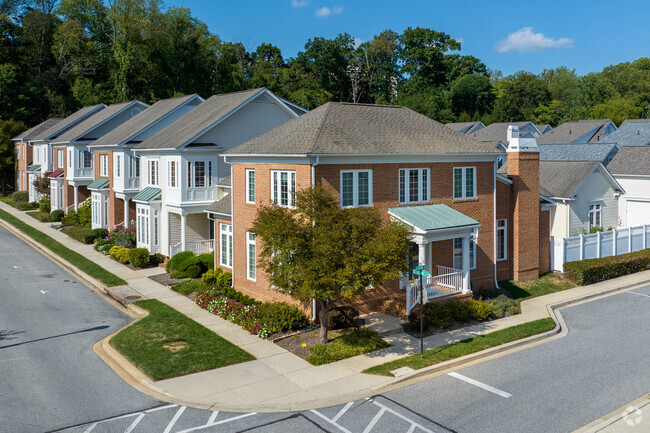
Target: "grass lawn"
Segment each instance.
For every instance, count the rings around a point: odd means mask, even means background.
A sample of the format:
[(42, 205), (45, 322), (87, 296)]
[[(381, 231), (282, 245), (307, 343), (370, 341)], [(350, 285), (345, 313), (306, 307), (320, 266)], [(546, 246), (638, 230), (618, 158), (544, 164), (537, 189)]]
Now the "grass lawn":
[(509, 342), (548, 331), (554, 328), (556, 324), (551, 318), (545, 318), (475, 337), (431, 349), (425, 351), (422, 359), (419, 353), (402, 358), (367, 369), (364, 373), (392, 376), (391, 371), (401, 367), (407, 366), (414, 369), (418, 369), (473, 353)]
[(44, 233), (34, 228), (12, 215), (1, 209), (0, 210), (0, 217), (33, 239), (81, 270), (85, 273), (100, 281), (108, 286), (126, 285), (126, 281), (115, 275), (109, 272), (84, 256), (68, 248)]
[(191, 279), (175, 285), (171, 289), (185, 296), (195, 292), (208, 289), (208, 287), (200, 280), (191, 280)]
[(19, 202), (15, 202), (11, 199), (6, 197), (1, 197), (0, 200), (1, 201), (19, 210), (24, 211), (38, 209), (38, 203)]
[(149, 311), (149, 315), (111, 338), (110, 344), (152, 379), (160, 380), (231, 365), (255, 359), (253, 356), (172, 308), (156, 300), (136, 301), (136, 305)]
[(25, 213), (40, 221), (41, 222), (49, 222), (49, 213), (46, 212), (42, 212), (38, 210), (34, 210), (36, 211), (29, 211)]
[(554, 273), (547, 273), (538, 279), (533, 281), (525, 282), (508, 281), (500, 282), (499, 285), (510, 293), (512, 298), (520, 302), (527, 299), (565, 290), (576, 287), (574, 283)]
[(326, 344), (321, 344), (314, 346), (310, 349), (310, 355), (305, 359), (313, 365), (320, 365), (329, 363), (355, 356), (374, 351), (390, 346), (390, 344), (385, 341), (375, 332), (367, 328), (359, 328), (343, 334)]

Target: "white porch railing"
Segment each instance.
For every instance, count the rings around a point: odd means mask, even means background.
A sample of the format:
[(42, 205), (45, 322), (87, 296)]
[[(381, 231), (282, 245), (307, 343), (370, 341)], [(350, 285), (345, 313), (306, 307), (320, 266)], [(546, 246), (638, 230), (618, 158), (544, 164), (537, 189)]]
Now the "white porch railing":
[[(208, 239), (206, 240), (194, 241), (190, 241), (186, 242), (185, 251), (192, 251), (196, 255), (214, 252), (214, 239)], [(182, 246), (182, 242), (178, 243), (170, 246), (170, 257), (172, 257), (179, 252), (183, 251)]]
[[(462, 271), (457, 269), (443, 266), (438, 266), (438, 275), (430, 277), (423, 278), (424, 287), (426, 291), (426, 297), (424, 303), (431, 299), (458, 293), (462, 293)], [(414, 282), (407, 286), (406, 300), (407, 316), (411, 311), (420, 301), (420, 294), (422, 291), (420, 288), (420, 280), (419, 278)]]
[(70, 204), (72, 205), (67, 206), (65, 210), (65, 212), (67, 215), (69, 211), (74, 209), (74, 204)]

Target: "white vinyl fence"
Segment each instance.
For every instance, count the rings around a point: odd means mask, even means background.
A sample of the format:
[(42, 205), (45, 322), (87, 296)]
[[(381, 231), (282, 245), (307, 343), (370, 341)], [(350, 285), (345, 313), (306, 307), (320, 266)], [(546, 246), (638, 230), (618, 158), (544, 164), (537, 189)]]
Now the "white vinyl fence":
[(576, 236), (567, 238), (557, 238), (551, 237), (551, 249), (553, 270), (562, 271), (564, 263), (579, 260), (606, 257), (637, 251), (650, 247), (650, 225), (641, 226), (622, 228), (593, 234)]

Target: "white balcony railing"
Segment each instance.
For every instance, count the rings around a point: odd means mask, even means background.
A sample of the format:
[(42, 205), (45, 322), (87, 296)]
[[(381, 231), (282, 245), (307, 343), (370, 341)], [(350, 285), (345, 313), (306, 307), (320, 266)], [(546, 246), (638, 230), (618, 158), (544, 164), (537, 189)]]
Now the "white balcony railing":
[[(425, 298), (424, 302), (437, 297), (446, 296), (453, 294), (462, 293), (463, 278), (462, 277), (462, 271), (457, 269), (442, 266), (438, 266), (439, 275), (423, 278), (424, 289), (426, 290)], [(408, 315), (416, 304), (420, 303), (420, 295), (425, 291), (420, 288), (420, 278), (407, 286), (406, 301), (407, 313)]]
[(176, 254), (182, 251), (190, 251), (197, 255), (208, 253), (212, 253), (214, 250), (214, 239), (205, 239), (207, 240), (194, 241), (190, 241), (186, 242), (186, 246), (184, 250), (183, 250), (181, 242), (170, 246), (170, 252), (169, 257), (172, 257)]

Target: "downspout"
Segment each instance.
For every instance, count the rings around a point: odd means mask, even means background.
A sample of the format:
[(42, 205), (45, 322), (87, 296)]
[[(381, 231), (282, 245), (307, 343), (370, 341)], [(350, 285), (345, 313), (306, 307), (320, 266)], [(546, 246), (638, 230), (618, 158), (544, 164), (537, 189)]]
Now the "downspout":
[[(311, 184), (312, 188), (315, 187), (316, 177), (316, 171), (315, 167), (319, 164), (319, 160), (320, 156), (316, 154), (316, 160), (315, 164), (312, 164), (311, 169)], [(315, 298), (312, 298), (312, 322), (316, 322), (316, 313), (317, 307)]]
[(496, 214), (497, 202), (497, 161), (495, 161), (494, 166), (493, 191), (493, 247), (494, 269), (494, 280), (496, 289), (501, 289), (498, 283), (497, 270), (497, 218)]
[[(231, 165), (231, 183), (230, 192), (231, 200), (230, 198), (231, 204), (231, 223), (233, 226), (232, 234), (234, 239), (234, 220), (235, 222), (234, 213), (233, 195), (234, 189), (234, 183), (232, 173), (233, 175), (232, 163), (227, 161), (227, 157), (228, 156), (224, 155), (224, 163)], [(233, 261), (231, 270), (234, 272), (235, 266), (235, 248), (236, 242), (233, 241), (232, 250), (232, 255)], [(234, 278), (231, 278), (231, 288), (234, 288)], [(217, 254), (215, 250), (215, 269), (216, 267), (216, 263), (217, 259), (216, 258)], [(215, 226), (215, 240), (217, 236), (216, 230)]]

